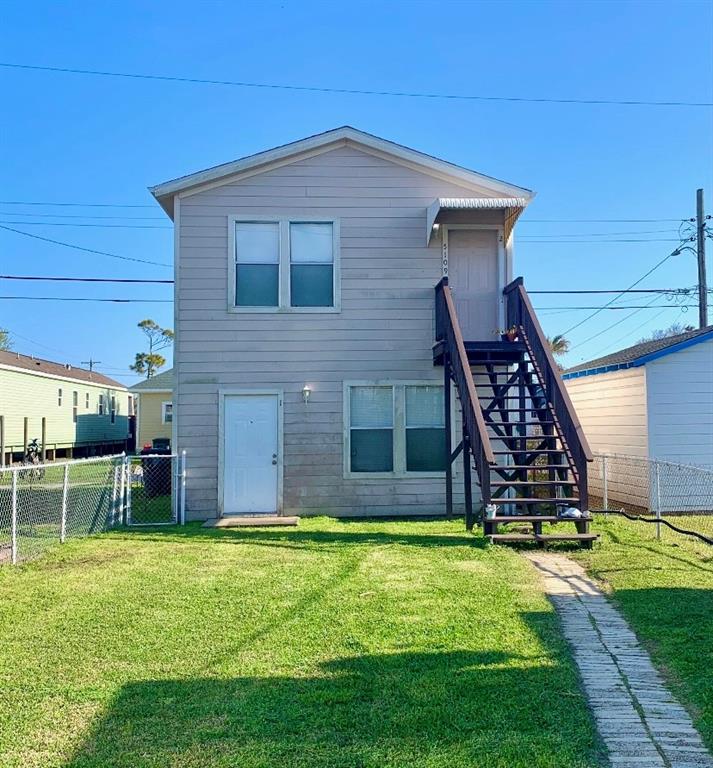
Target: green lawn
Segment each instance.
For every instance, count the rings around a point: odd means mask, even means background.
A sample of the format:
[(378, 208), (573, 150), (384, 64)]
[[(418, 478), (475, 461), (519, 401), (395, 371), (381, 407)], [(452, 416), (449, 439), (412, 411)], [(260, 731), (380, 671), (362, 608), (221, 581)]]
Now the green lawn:
[(538, 588), (530, 567), (517, 553), (463, 534), (462, 522), (341, 522), (324, 519), (303, 520), (298, 529), (219, 530), (196, 527), (119, 531), (57, 547), (39, 561), (0, 572), (0, 766), (87, 768), (131, 767), (348, 768), (572, 767), (597, 765), (599, 745), (553, 610)]
[[(616, 603), (688, 709), (708, 746), (713, 747), (713, 548), (662, 528), (662, 541), (656, 542), (654, 525), (630, 522), (614, 516), (597, 519), (595, 530), (602, 533), (602, 543), (592, 551), (575, 553), (575, 557), (610, 590)], [(683, 517), (673, 520), (684, 527), (700, 528), (700, 523)]]

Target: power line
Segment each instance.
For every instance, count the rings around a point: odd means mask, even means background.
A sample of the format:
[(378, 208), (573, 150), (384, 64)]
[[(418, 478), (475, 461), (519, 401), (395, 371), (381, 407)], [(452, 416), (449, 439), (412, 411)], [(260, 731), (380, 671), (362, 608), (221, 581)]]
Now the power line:
[(546, 240), (528, 239), (529, 236), (517, 238), (517, 243), (542, 244), (591, 244), (614, 243), (648, 243), (671, 242), (680, 242), (679, 238), (649, 238), (633, 239), (629, 238), (625, 239), (601, 239), (597, 240), (575, 239), (558, 239)]
[[(628, 291), (635, 287), (672, 257), (681, 253), (683, 246), (683, 242), (681, 242), (678, 248), (675, 249), (656, 264), (641, 277), (624, 290)], [(562, 335), (566, 335), (590, 320), (603, 310), (608, 308), (618, 300), (626, 292), (622, 292), (610, 301), (573, 326), (562, 332)]]
[[(601, 237), (631, 235), (664, 234), (679, 233), (679, 229), (668, 229), (644, 230), (609, 232), (559, 232), (555, 234), (549, 233), (528, 233), (525, 237), (534, 238), (539, 238), (560, 237), (564, 236), (571, 237)], [(0, 214), (1, 215), (9, 215), (7, 214)]]
[(0, 295), (0, 300), (18, 300), (41, 301), (84, 302), (128, 303), (173, 303), (173, 299), (145, 299), (123, 298), (105, 298), (83, 297), (63, 297), (41, 296), (14, 296)]
[(46, 66), (0, 62), (0, 67), (16, 69), (130, 79), (136, 79), (248, 88), (359, 95), (475, 101), (572, 104), (591, 105), (700, 107), (712, 107), (713, 102), (668, 101), (596, 99), (494, 96), (421, 92), (354, 89), (318, 86), (294, 85), (272, 83), (265, 83), (160, 75), (145, 73), (133, 73)]
[(545, 219), (527, 218), (519, 222), (519, 224), (532, 223), (654, 223), (671, 222), (680, 223), (686, 221), (693, 221), (693, 219), (683, 217), (679, 218), (660, 218), (638, 219), (626, 219), (618, 218), (614, 219), (604, 218), (589, 218), (583, 219), (577, 218), (555, 219)]
[(589, 290), (580, 289), (570, 290), (528, 290), (528, 294), (604, 294), (615, 293), (619, 294), (632, 293), (641, 293), (676, 294), (687, 295), (693, 292), (696, 288), (674, 288), (670, 289), (615, 289), (605, 290), (601, 289)]
[(148, 264), (165, 267), (170, 267), (173, 265), (133, 257), (129, 257), (80, 246), (26, 232), (1, 224), (0, 229), (6, 230), (20, 235), (61, 246), (89, 253), (106, 256), (122, 260)]
[(0, 220), (0, 223), (5, 224), (28, 226), (51, 226), (74, 227), (107, 228), (142, 229), (151, 229), (172, 230), (174, 227), (162, 225), (149, 225), (143, 224), (139, 225), (131, 224), (97, 223), (64, 222), (46, 221), (16, 221)]
[(0, 275), (0, 279), (5, 280), (41, 281), (80, 282), (113, 283), (152, 284), (172, 284), (175, 282), (170, 279), (144, 279), (122, 278), (75, 277), (55, 276), (32, 276), (10, 275)]
[(128, 216), (116, 214), (112, 215), (79, 214), (50, 213), (35, 211), (26, 212), (22, 211), (0, 211), (0, 216), (16, 216), (39, 217), (57, 218), (66, 219), (113, 219), (137, 221), (139, 220), (148, 221), (166, 221), (166, 216)]
[[(594, 306), (576, 306), (554, 307), (534, 307), (538, 311), (571, 311), (598, 310), (590, 316), (592, 317), (600, 311), (610, 311), (619, 310), (659, 308), (662, 305), (652, 306), (646, 304), (642, 305), (634, 305)], [(690, 308), (699, 306), (696, 304), (678, 304), (675, 306)], [(572, 328), (578, 327), (590, 318), (586, 318), (581, 322)], [(560, 335), (564, 335), (571, 331), (565, 331)]]
[(148, 208), (156, 210), (156, 204), (132, 204), (110, 203), (86, 203), (58, 201), (49, 202), (29, 201), (6, 200), (0, 201), (0, 205), (16, 205), (29, 206), (33, 205), (40, 206), (85, 207), (104, 208)]

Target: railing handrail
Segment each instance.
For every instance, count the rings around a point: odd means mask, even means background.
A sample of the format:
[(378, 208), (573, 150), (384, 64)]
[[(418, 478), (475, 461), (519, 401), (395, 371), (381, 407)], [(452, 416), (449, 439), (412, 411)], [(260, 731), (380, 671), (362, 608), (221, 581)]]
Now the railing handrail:
[[(456, 311), (447, 277), (443, 277), (436, 286), (437, 310), (438, 317), (438, 293), (442, 294), (448, 320), (443, 328), (443, 322), (437, 323), (436, 333), (438, 341), (442, 341), (446, 347), (446, 352), (458, 368), (465, 381), (467, 393), (467, 398), (460, 393), (464, 419), (468, 428), (468, 435), (473, 444), (473, 454), (478, 467), (480, 456), (487, 464), (494, 465), (496, 462), (483, 416), (479, 406), (478, 396), (458, 320)], [(441, 317), (441, 322), (446, 319)]]
[[(549, 401), (562, 404), (558, 418), (568, 421), (578, 442), (576, 446), (569, 445), (570, 450), (579, 449), (580, 454), (587, 463), (593, 461), (593, 455), (582, 426), (579, 420), (544, 333), (524, 287), (523, 277), (519, 277), (506, 286), (503, 292), (508, 301), (508, 324), (521, 326), (524, 315), (534, 332), (534, 339), (528, 336), (529, 343), (538, 347), (537, 351), (543, 356), (549, 370), (544, 372), (547, 376), (547, 380), (556, 390), (557, 399), (552, 397), (552, 392), (547, 393)], [(512, 304), (514, 299), (516, 306)]]

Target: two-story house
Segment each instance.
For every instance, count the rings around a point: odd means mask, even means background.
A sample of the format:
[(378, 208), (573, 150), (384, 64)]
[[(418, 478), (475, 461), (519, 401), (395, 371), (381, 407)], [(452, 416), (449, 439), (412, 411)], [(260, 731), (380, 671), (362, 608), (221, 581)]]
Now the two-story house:
[[(473, 493), (491, 510), (553, 515), (565, 496), (577, 502), (566, 486), (578, 487), (586, 505), (586, 482), (576, 474), (587, 445), (567, 445), (580, 439), (575, 423), (562, 424), (561, 382), (551, 359), (537, 362), (538, 340), (523, 338), (532, 311), (520, 282), (512, 283), (513, 225), (532, 197), (530, 190), (482, 175), (347, 126), (155, 186), (150, 190), (175, 224), (175, 317), (173, 447), (188, 451), (187, 518), (197, 520), (237, 514), (428, 515), (473, 509)], [(544, 463), (545, 480), (535, 480), (533, 468), (549, 451), (552, 458)], [(517, 339), (500, 337), (513, 323), (521, 330)], [(532, 420), (542, 438), (533, 446)], [(470, 489), (473, 466), (478, 488)], [(548, 492), (533, 496), (541, 484)]]

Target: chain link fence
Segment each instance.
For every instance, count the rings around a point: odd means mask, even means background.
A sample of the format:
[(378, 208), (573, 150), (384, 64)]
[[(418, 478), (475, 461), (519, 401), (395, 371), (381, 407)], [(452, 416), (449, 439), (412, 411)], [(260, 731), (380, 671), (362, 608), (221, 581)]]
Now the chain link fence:
[(184, 521), (185, 459), (184, 455), (127, 457), (123, 455), (44, 464), (26, 464), (0, 468), (0, 563), (14, 563), (35, 558), (56, 543), (101, 532), (123, 525), (149, 525), (172, 524)]
[(672, 529), (678, 528), (713, 541), (713, 470), (697, 466), (624, 455), (596, 453), (588, 472), (590, 500), (592, 510), (622, 510), (629, 515), (661, 521), (641, 528), (651, 529), (648, 535), (658, 537), (680, 537), (681, 533)]

